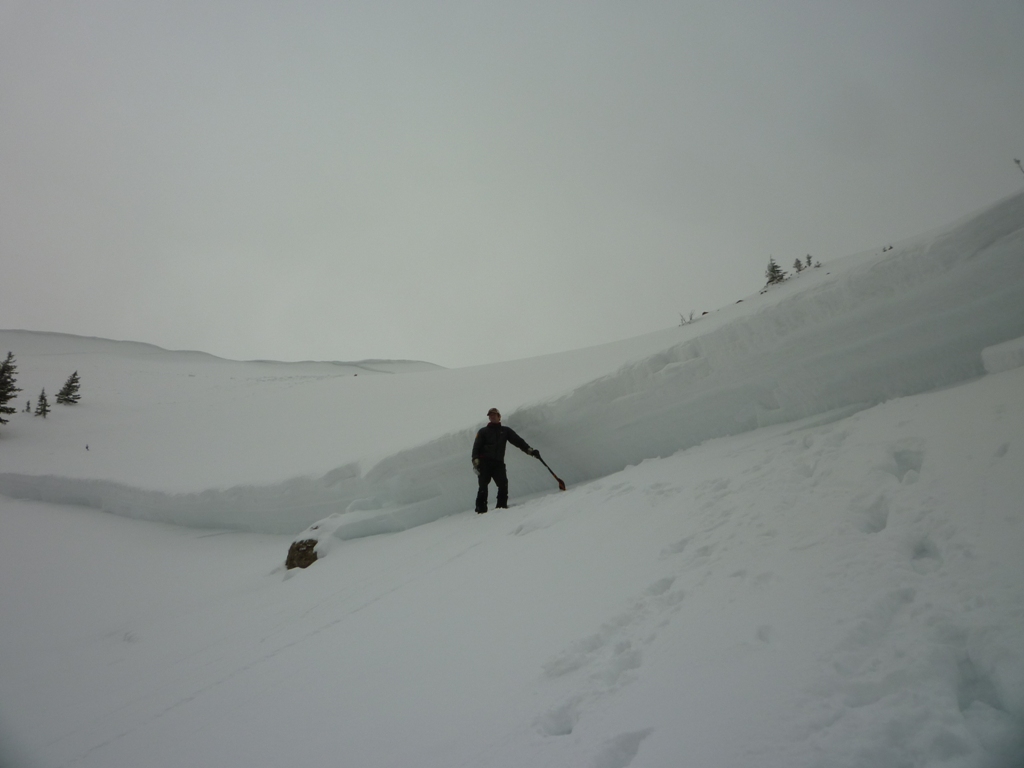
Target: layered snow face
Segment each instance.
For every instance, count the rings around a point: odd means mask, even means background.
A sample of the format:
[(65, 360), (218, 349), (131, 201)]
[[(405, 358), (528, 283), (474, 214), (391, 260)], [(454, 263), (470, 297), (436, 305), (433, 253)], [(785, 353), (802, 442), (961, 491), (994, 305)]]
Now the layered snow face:
[(679, 339), (675, 328), (642, 337), (562, 354), (454, 371), (407, 361), (366, 361), (359, 363), (289, 363), (228, 361), (200, 353), (172, 353), (147, 345), (20, 331), (0, 331), (0, 348), (15, 351), (22, 396), (35, 396), (42, 386), (52, 393), (74, 369), (81, 373), (83, 400), (75, 407), (57, 407), (46, 421), (18, 412), (0, 430), (0, 491), (16, 497), (85, 505), (126, 515), (193, 525), (294, 532), (311, 521), (348, 506), (350, 500), (339, 499), (336, 484), (361, 477), (364, 466), (459, 426), (475, 425), (492, 404), (510, 410), (529, 402), (547, 400), (631, 361), (639, 360)]
[[(563, 398), (517, 410), (507, 420), (572, 483), (600, 477), (650, 457), (666, 456), (709, 439), (817, 415), (830, 420), (893, 398), (933, 389), (983, 374), (982, 351), (1024, 333), (1024, 196), (1017, 196), (936, 236), (905, 245), (880, 258), (868, 254), (832, 268), (834, 275), (814, 270), (775, 289), (773, 295), (751, 303), (751, 310), (697, 324), (691, 339), (581, 387)], [(349, 509), (367, 506), (393, 509), (337, 524), (340, 537), (397, 529), (432, 516), (466, 508), (473, 487), (464, 473), (465, 449), (473, 434), (467, 430), (385, 459), (366, 475), (351, 479)], [(527, 460), (516, 460), (512, 470), (520, 493), (538, 493), (552, 486), (546, 471)]]
[(1024, 336), (983, 350), (982, 356), (985, 369), (987, 373), (997, 373), (1024, 366)]
[(664, 456), (711, 438), (821, 414), (843, 414), (891, 399), (948, 385), (983, 373), (982, 354), (987, 347), (1024, 334), (1024, 198), (1017, 197), (942, 235), (904, 246), (885, 257), (840, 266), (844, 274), (807, 286), (796, 280), (778, 287), (778, 302), (580, 389), (562, 400), (518, 414), (517, 419), (540, 443), (562, 447), (572, 480), (596, 477), (651, 456)]
[[(350, 419), (324, 418), (312, 407), (288, 409), (301, 423), (228, 402), (231, 422), (243, 424), (242, 443), (223, 444), (215, 433), (206, 433), (218, 450), (198, 449), (209, 460), (192, 470), (209, 484), (193, 492), (145, 489), (131, 478), (89, 476), (89, 471), (7, 471), (0, 475), (0, 492), (17, 497), (81, 504), (147, 519), (266, 532), (295, 532), (329, 515), (340, 539), (400, 530), (469, 508), (476, 490), (468, 456), (479, 414), (495, 403), (506, 409), (506, 423), (522, 434), (569, 484), (604, 476), (650, 457), (663, 457), (710, 439), (813, 416), (833, 420), (889, 399), (939, 388), (984, 374), (983, 351), (1024, 335), (1024, 196), (1017, 195), (936, 235), (921, 238), (883, 254), (865, 254), (805, 273), (763, 295), (635, 345), (647, 355), (630, 363), (628, 354), (592, 353), (590, 366), (565, 365), (577, 373), (556, 375), (559, 359), (486, 368), (377, 377), (369, 381), (346, 377), (343, 387), (334, 378), (293, 390), (293, 398), (314, 396), (319, 406), (332, 396), (354, 410)], [(323, 449), (300, 476), (269, 484), (251, 481), (228, 488), (212, 479), (220, 464), (234, 468), (248, 460), (267, 469), (268, 433), (298, 451), (308, 428), (313, 449)], [(554, 483), (544, 467), (510, 449), (509, 461), (514, 494), (521, 497), (550, 490)], [(595, 379), (596, 362), (628, 362), (623, 368)], [(495, 393), (509, 393), (511, 380), (521, 392), (510, 404), (493, 402)], [(238, 396), (226, 386), (222, 398)], [(338, 428), (322, 432), (324, 421)], [(578, 380), (585, 369), (593, 380)], [(444, 424), (464, 427), (446, 432)]]
[(393, 535), (339, 541), (309, 570), (284, 572), (280, 566), (289, 537), (185, 529), (36, 503), (0, 500), (0, 763), (20, 752), (18, 765), (87, 768), (309, 766), (449, 768), (735, 766), (766, 768), (1019, 768), (1024, 742), (1024, 368), (921, 395), (896, 399), (824, 425), (809, 419), (719, 439), (487, 515), (460, 514)]

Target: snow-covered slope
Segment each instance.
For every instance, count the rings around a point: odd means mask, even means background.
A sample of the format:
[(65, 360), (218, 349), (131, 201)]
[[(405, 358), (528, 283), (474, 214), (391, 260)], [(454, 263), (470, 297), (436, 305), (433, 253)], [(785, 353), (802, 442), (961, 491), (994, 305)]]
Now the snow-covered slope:
[[(938, 233), (908, 241), (891, 250), (844, 258), (688, 325), (632, 340), (567, 354), (461, 370), (414, 370), (395, 364), (386, 370), (403, 375), (366, 375), (384, 367), (329, 364), (232, 363), (196, 353), (157, 353), (153, 347), (60, 338), (60, 351), (36, 346), (36, 337), (0, 332), (0, 343), (14, 348), (28, 391), (36, 391), (44, 370), (51, 389), (78, 368), (88, 394), (82, 406), (62, 410), (43, 426), (26, 414), (4, 431), (0, 492), (16, 497), (79, 504), (146, 519), (267, 532), (296, 531), (333, 513), (341, 538), (399, 530), (467, 509), (474, 494), (474, 476), (467, 470), (469, 445), (487, 407), (494, 405), (570, 484), (601, 477), (647, 458), (667, 456), (705, 440), (812, 416), (832, 420), (895, 397), (923, 392), (983, 374), (982, 350), (1024, 336), (1024, 195), (1013, 196)], [(551, 477), (537, 462), (514, 455), (510, 460), (517, 495), (526, 496), (551, 489)]]
[(1018, 368), (931, 393), (893, 400), (828, 424), (788, 423), (718, 440), (489, 515), (459, 514), (395, 534), (340, 542), (306, 572), (280, 570), (289, 537), (188, 529), (117, 517), (86, 509), (0, 499), (0, 756), (19, 768), (272, 768), (299, 763), (310, 768), (444, 767), (682, 768), (1020, 768), (1024, 742), (1024, 369)]

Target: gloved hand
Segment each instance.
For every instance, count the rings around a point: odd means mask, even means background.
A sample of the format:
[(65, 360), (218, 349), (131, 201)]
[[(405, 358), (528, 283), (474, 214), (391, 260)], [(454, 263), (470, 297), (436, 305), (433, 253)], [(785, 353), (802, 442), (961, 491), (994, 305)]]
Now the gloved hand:
[(527, 452), (529, 456), (530, 455), (539, 459), (540, 457), (540, 453), (537, 449), (533, 448), (530, 448)]
[(473, 458), (472, 460), (473, 470), (476, 475), (480, 476), (480, 471), (479, 467), (480, 459), (478, 458)]

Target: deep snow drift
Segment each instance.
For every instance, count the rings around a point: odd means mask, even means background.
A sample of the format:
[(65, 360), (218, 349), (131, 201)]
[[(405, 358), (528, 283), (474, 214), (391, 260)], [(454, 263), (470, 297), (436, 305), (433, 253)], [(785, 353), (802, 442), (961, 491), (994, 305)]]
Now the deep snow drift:
[[(459, 371), (401, 362), (369, 365), (238, 363), (137, 345), (19, 332), (0, 333), (16, 354), (26, 399), (80, 371), (84, 401), (45, 420), (18, 413), (0, 432), (0, 493), (76, 506), (0, 497), (0, 761), (20, 766), (388, 766), (671, 766), (1019, 768), (1024, 762), (1024, 491), (1024, 197), (1017, 196), (931, 237), (835, 262), (688, 326), (591, 350)], [(480, 517), (471, 512), (470, 438), (489, 405), (498, 405), (572, 485), (567, 493), (551, 493), (552, 479), (534, 461), (510, 452), (514, 508)], [(303, 525), (333, 513), (317, 564), (305, 571), (283, 571), (284, 550)], [(185, 528), (104, 514), (101, 509), (204, 526)]]
[[(232, 363), (204, 356), (186, 360), (156, 355), (137, 371), (112, 373), (109, 363), (88, 366), (100, 352), (85, 345), (40, 353), (34, 339), (0, 333), (0, 343), (16, 346), (22, 371), (38, 368), (37, 362), (80, 369), (97, 406), (74, 427), (23, 446), (0, 470), (0, 492), (16, 497), (80, 504), (145, 519), (275, 533), (296, 531), (329, 514), (349, 513), (338, 535), (357, 536), (400, 530), (464, 510), (473, 494), (473, 476), (466, 471), (467, 444), (489, 405), (499, 405), (512, 425), (571, 483), (601, 477), (647, 458), (666, 456), (709, 439), (815, 415), (843, 416), (884, 401), (967, 380), (983, 373), (982, 350), (1024, 336), (1024, 195), (1014, 196), (942, 231), (901, 244), (892, 250), (844, 258), (686, 326), (627, 342), (509, 364), (371, 377), (325, 364)], [(519, 493), (532, 494), (550, 488), (550, 475), (534, 461), (517, 465)]]

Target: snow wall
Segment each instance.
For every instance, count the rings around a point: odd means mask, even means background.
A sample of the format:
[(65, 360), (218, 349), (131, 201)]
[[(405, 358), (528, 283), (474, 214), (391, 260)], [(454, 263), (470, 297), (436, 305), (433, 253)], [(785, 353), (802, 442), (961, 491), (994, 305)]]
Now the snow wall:
[[(983, 350), (1024, 336), (1024, 193), (1008, 199), (931, 237), (913, 241), (880, 257), (836, 261), (832, 278), (802, 287), (798, 279), (771, 289), (782, 292), (777, 302), (583, 386), (554, 401), (523, 408), (507, 416), (505, 423), (517, 430), (570, 485), (603, 476), (648, 458), (663, 457), (710, 439), (810, 417), (833, 420), (884, 401), (958, 383), (985, 373)], [(85, 505), (128, 516), (202, 527), (230, 528), (271, 533), (293, 533), (317, 521), (343, 539), (402, 530), (472, 508), (476, 482), (468, 461), (475, 430), (462, 430), (386, 458), (364, 473), (353, 463), (316, 478), (300, 477), (274, 486), (249, 486), (187, 494), (146, 491), (107, 481), (0, 474), (0, 493), (13, 497)], [(539, 463), (510, 447), (508, 458), (512, 497), (552, 490), (554, 480)]]

